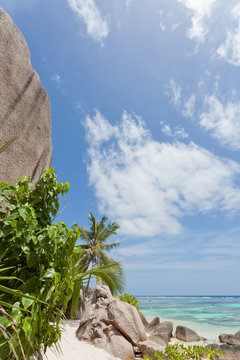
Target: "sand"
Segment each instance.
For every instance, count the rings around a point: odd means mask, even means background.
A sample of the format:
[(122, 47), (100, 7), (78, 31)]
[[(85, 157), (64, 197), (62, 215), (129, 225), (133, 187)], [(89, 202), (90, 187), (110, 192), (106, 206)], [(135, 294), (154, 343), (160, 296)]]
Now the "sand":
[(61, 353), (57, 352), (53, 349), (48, 349), (46, 353), (43, 357), (44, 360), (121, 360), (115, 357), (114, 357), (102, 349), (97, 348), (92, 345), (82, 341), (80, 341), (76, 338), (75, 333), (77, 329), (79, 321), (71, 321), (63, 324), (64, 329), (62, 333), (62, 337), (59, 344), (61, 348), (62, 352)]
[[(61, 348), (61, 352), (56, 352), (56, 350), (49, 348), (43, 358), (45, 360), (121, 360), (113, 356), (104, 350), (96, 347), (88, 343), (78, 340), (75, 335), (79, 322), (80, 321), (72, 321), (64, 322), (62, 326), (63, 326), (62, 336), (61, 340), (59, 344)], [(185, 343), (179, 340), (172, 338), (169, 344), (181, 343), (187, 345), (194, 345), (194, 344), (206, 346), (208, 344), (213, 342), (218, 342), (217, 335), (216, 333), (212, 333), (211, 330), (203, 325), (196, 327), (188, 325), (194, 325), (187, 322), (183, 324), (182, 320), (181, 324), (189, 327), (197, 331), (200, 335), (208, 338), (208, 341), (202, 341), (195, 343)], [(161, 322), (165, 321), (170, 319), (161, 319)], [(174, 321), (174, 327), (179, 323)]]

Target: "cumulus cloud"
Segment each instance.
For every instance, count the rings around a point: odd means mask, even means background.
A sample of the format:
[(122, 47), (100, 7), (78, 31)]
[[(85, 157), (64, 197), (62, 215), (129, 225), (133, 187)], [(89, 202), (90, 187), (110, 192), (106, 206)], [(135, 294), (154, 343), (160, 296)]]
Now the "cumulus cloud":
[(218, 47), (217, 51), (217, 55), (221, 58), (233, 65), (238, 66), (240, 66), (240, 4), (238, 4), (238, 5), (234, 7), (232, 11), (232, 15), (238, 22), (238, 26), (232, 31), (233, 30), (228, 30), (227, 32), (227, 36), (224, 42)]
[(164, 233), (173, 234), (179, 233), (182, 228), (180, 221), (182, 216), (194, 213), (208, 213), (213, 210), (231, 212), (238, 210), (240, 206), (240, 191), (236, 183), (236, 177), (240, 175), (240, 167), (236, 162), (220, 158), (192, 142), (187, 145), (181, 142), (169, 143), (161, 143), (154, 140), (142, 119), (135, 115), (124, 112), (120, 124), (113, 126), (98, 112), (92, 117), (88, 116), (85, 123), (88, 145), (89, 158), (88, 171), (90, 183), (94, 188), (100, 211), (108, 216), (117, 220), (120, 224), (122, 233), (138, 236), (153, 236)]
[(205, 20), (209, 18), (210, 17), (213, 6), (216, 1), (217, 0), (177, 0), (186, 7), (190, 14), (191, 18), (192, 25), (190, 29), (188, 30), (187, 35), (190, 39), (195, 39), (201, 42), (205, 39), (207, 32), (208, 34), (208, 29), (206, 25), (205, 24)]
[(201, 127), (207, 131), (223, 145), (230, 149), (235, 150), (240, 150), (240, 102), (233, 102), (229, 101), (224, 104), (214, 95), (210, 96), (205, 96), (205, 105), (207, 108), (206, 112), (202, 113), (200, 116), (200, 123)]
[(102, 43), (104, 39), (108, 36), (109, 30), (107, 20), (102, 17), (99, 10), (95, 4), (94, 0), (67, 0), (70, 7), (78, 17), (84, 21), (87, 27), (87, 33), (96, 41)]
[(175, 130), (172, 130), (170, 126), (162, 121), (160, 122), (161, 126), (161, 131), (162, 131), (164, 135), (175, 138), (180, 138), (185, 139), (189, 137), (189, 136), (184, 129), (184, 128), (178, 126), (173, 129)]

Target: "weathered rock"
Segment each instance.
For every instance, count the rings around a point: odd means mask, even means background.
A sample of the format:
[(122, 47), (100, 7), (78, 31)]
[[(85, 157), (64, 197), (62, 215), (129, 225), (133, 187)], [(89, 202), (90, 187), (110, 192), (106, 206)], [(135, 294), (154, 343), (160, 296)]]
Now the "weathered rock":
[(222, 352), (222, 356), (219, 357), (219, 360), (240, 360), (240, 347), (239, 345), (235, 346), (231, 346), (226, 344), (217, 345), (219, 344), (211, 344), (207, 346), (210, 347), (212, 347), (218, 349)]
[(199, 336), (196, 332), (186, 327), (182, 326), (178, 326), (177, 325), (175, 334), (174, 336), (178, 339), (187, 342), (195, 342), (203, 340), (203, 338)]
[(145, 328), (148, 324), (148, 320), (147, 322), (146, 318), (143, 313), (139, 311), (139, 314), (141, 319), (144, 326)]
[(152, 334), (148, 336), (148, 340), (160, 345), (165, 347), (167, 343), (162, 337), (157, 335), (152, 335)]
[(17, 139), (0, 155), (0, 181), (7, 181), (13, 184), (16, 179), (25, 175), (29, 175), (33, 183), (38, 180), (42, 171), (50, 167), (52, 153), (51, 130), (50, 105), (48, 96), (41, 83), (38, 74), (32, 69), (30, 58), (30, 52), (22, 34), (7, 14), (0, 8), (0, 85), (0, 146), (17, 135)]
[[(122, 359), (132, 359), (133, 350), (133, 346), (139, 342), (147, 338), (141, 319), (136, 308), (112, 296), (109, 290), (106, 286), (101, 285), (96, 287), (92, 294), (88, 297), (86, 305), (86, 311), (82, 314), (76, 335), (79, 340), (85, 340), (90, 341), (97, 346), (106, 349), (109, 353)], [(119, 349), (122, 345), (123, 349), (120, 356)]]
[(229, 345), (240, 345), (240, 337), (234, 335), (226, 334), (223, 334), (219, 335), (219, 340), (221, 343), (225, 343)]
[(127, 303), (123, 302), (118, 299), (113, 299), (111, 303), (109, 304), (108, 309), (108, 313), (109, 319), (115, 327), (135, 346), (139, 341), (143, 341), (147, 339), (146, 333), (140, 317), (136, 308)]
[(168, 343), (170, 340), (172, 336), (173, 328), (173, 323), (171, 322), (166, 321), (166, 322), (161, 323), (156, 327), (153, 330), (150, 334), (152, 342), (153, 341), (154, 341), (152, 337), (153, 335), (155, 338), (159, 338), (166, 343)]
[(114, 328), (114, 326), (110, 325), (108, 326), (107, 326), (103, 329), (103, 333), (100, 333), (99, 328), (98, 331), (97, 336), (95, 339), (94, 343), (96, 347), (102, 348), (114, 356), (120, 358), (124, 360), (133, 360), (135, 359), (135, 355), (134, 353), (132, 344), (125, 339), (119, 331)]
[(141, 352), (145, 355), (152, 357), (152, 359), (156, 359), (155, 354), (156, 351), (162, 351), (164, 354), (164, 351), (165, 347), (155, 343), (156, 342), (149, 341), (146, 341), (138, 343), (138, 346)]
[(154, 319), (153, 317), (153, 321), (152, 319), (145, 328), (146, 332), (148, 333), (152, 332), (154, 328), (158, 327), (160, 324), (160, 319), (159, 317), (155, 317)]

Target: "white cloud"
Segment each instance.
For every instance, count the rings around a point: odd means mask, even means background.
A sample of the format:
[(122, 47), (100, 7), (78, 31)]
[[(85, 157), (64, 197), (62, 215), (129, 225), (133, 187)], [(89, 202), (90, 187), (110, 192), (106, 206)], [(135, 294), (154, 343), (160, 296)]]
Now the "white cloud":
[(171, 127), (163, 122), (162, 120), (160, 123), (162, 125), (161, 127), (161, 131), (162, 131), (164, 135), (175, 138), (180, 138), (185, 139), (189, 137), (189, 136), (184, 129), (184, 128), (178, 126), (174, 128), (173, 132), (171, 128)]
[(94, 187), (100, 211), (108, 216), (117, 220), (120, 224), (122, 233), (140, 236), (152, 236), (164, 233), (179, 233), (182, 228), (180, 221), (182, 216), (194, 213), (208, 213), (212, 211), (223, 211), (232, 212), (240, 209), (240, 190), (235, 183), (235, 177), (240, 176), (240, 166), (236, 163), (227, 159), (220, 158), (191, 142), (187, 145), (179, 142), (171, 143), (161, 143), (153, 140), (142, 119), (134, 115), (123, 113), (122, 120), (118, 126), (113, 126), (97, 112), (93, 117), (88, 116), (85, 125), (88, 141), (90, 161), (88, 165), (88, 171), (90, 183)]
[(239, 4), (233, 8), (232, 12), (232, 16), (237, 20), (238, 20), (238, 25), (234, 31), (228, 30), (227, 32), (227, 36), (225, 42), (220, 45), (217, 50), (217, 55), (221, 58), (233, 65), (238, 66), (240, 66), (240, 4)]
[(207, 106), (207, 111), (200, 115), (200, 124), (205, 130), (210, 132), (213, 137), (220, 141), (221, 144), (233, 150), (240, 150), (240, 102), (233, 102), (229, 101), (224, 104), (214, 95), (212, 96), (205, 96), (205, 106)]
[(183, 127), (181, 127), (177, 126), (176, 128), (175, 126), (174, 135), (174, 136), (180, 138), (185, 139), (189, 138), (188, 132), (187, 134)]
[(181, 96), (181, 87), (177, 85), (176, 81), (172, 78), (171, 78), (168, 85), (168, 90), (167, 94), (168, 94), (172, 102), (176, 105), (179, 103)]
[(169, 137), (173, 136), (172, 132), (171, 127), (163, 122), (160, 122), (161, 126), (162, 124), (161, 131), (162, 131), (164, 135), (169, 136), (171, 136)]
[(205, 20), (209, 18), (211, 14), (212, 8), (216, 0), (177, 0), (187, 8), (191, 15), (191, 19), (192, 25), (190, 29), (188, 30), (187, 35), (190, 39), (196, 39), (199, 41), (204, 41), (205, 37), (208, 32), (208, 28), (205, 24)]
[(193, 93), (189, 98), (184, 105), (184, 108), (182, 112), (182, 115), (186, 117), (193, 118), (194, 116), (195, 109), (196, 97)]
[(164, 24), (160, 22), (159, 27), (160, 25), (161, 30), (164, 32), (166, 29), (166, 25), (164, 25)]
[(70, 7), (75, 13), (76, 15), (84, 21), (87, 26), (87, 33), (96, 41), (101, 42), (108, 36), (109, 30), (108, 24), (106, 19), (102, 18), (101, 14), (94, 1), (95, 0), (67, 0)]
[(55, 74), (50, 78), (56, 83), (56, 84), (59, 88), (62, 82), (61, 76), (57, 73)]

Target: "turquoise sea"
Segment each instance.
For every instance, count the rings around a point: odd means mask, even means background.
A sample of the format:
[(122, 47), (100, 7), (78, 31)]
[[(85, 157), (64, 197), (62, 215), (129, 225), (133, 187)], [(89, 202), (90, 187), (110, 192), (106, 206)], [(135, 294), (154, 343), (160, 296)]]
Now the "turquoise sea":
[(233, 334), (240, 330), (240, 296), (138, 296), (139, 304), (140, 309), (149, 321), (156, 316), (160, 316), (160, 321), (172, 321), (174, 326), (181, 325), (187, 326), (196, 331), (202, 336), (207, 338), (210, 341), (217, 341), (219, 334), (224, 333)]

